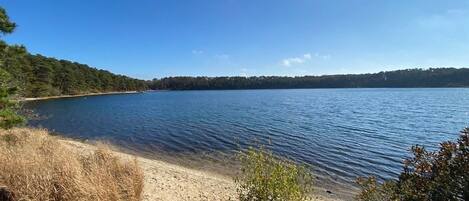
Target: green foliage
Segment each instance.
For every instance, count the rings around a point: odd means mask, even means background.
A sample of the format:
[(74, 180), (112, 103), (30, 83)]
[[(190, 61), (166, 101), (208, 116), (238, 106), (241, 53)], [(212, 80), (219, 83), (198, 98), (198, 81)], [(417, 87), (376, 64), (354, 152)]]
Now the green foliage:
[(423, 200), (435, 200), (456, 201), (469, 200), (469, 129), (467, 128), (462, 131), (460, 136), (456, 142), (444, 142), (440, 144), (440, 150), (433, 152), (427, 151), (424, 147), (418, 146), (413, 146), (411, 150), (414, 156), (404, 161), (404, 170), (396, 181), (388, 181), (383, 184), (378, 184), (374, 178), (362, 178), (357, 181), (362, 187), (362, 191), (358, 196), (358, 200), (368, 201), (379, 200), (402, 200), (406, 201)]
[(60, 95), (58, 94), (51, 94), (51, 84), (52, 80), (51, 77), (52, 73), (52, 69), (51, 66), (47, 65), (43, 60), (39, 60), (37, 63), (33, 63), (36, 67), (33, 72), (34, 72), (35, 77), (34, 75), (31, 91), (31, 95), (35, 97), (41, 97), (53, 95)]
[(13, 76), (13, 80), (21, 87), (20, 95), (27, 97), (35, 97), (61, 95), (69, 95), (101, 92), (122, 91), (139, 91), (148, 89), (145, 81), (135, 79), (120, 75), (116, 75), (104, 70), (99, 70), (86, 65), (68, 61), (45, 57), (41, 55), (29, 55), (22, 46), (11, 46), (6, 44), (0, 40), (0, 58), (3, 64), (0, 68), (6, 71)]
[(15, 94), (17, 89), (14, 87), (10, 86), (9, 77), (8, 73), (0, 69), (0, 128), (8, 129), (20, 124), (24, 123), (25, 119), (17, 113), (18, 109), (19, 109), (19, 105), (17, 101), (12, 100), (12, 96)]
[(16, 26), (16, 24), (10, 21), (10, 20), (5, 10), (1, 6), (0, 9), (0, 32), (4, 34), (12, 33), (14, 30)]
[[(17, 101), (12, 100), (12, 96), (16, 94), (17, 90), (12, 81), (9, 73), (2, 69), (3, 68), (8, 67), (9, 61), (7, 58), (11, 52), (21, 52), (21, 47), (15, 46), (11, 47), (7, 45), (2, 41), (0, 41), (0, 106), (0, 128), (8, 129), (20, 124), (24, 123), (25, 119), (17, 113), (19, 106)], [(16, 26), (16, 24), (10, 21), (4, 9), (0, 7), (0, 32), (3, 34), (8, 34), (13, 32)]]
[(369, 74), (328, 75), (320, 76), (299, 76), (295, 77), (277, 76), (231, 77), (169, 77), (161, 79), (155, 79), (149, 82), (150, 89), (177, 90), (199, 90), (222, 89), (275, 89), (298, 88), (370, 88), (397, 87), (469, 87), (469, 68), (463, 68), (459, 69), (453, 68), (432, 68), (427, 70), (419, 69), (412, 69), (392, 71)]
[(311, 200), (310, 196), (313, 190), (313, 177), (310, 170), (304, 166), (299, 165), (289, 160), (277, 158), (270, 152), (261, 147), (260, 149), (251, 148), (240, 154), (240, 159), (242, 166), (240, 175), (235, 180), (238, 186), (238, 193), (240, 201), (296, 201)]

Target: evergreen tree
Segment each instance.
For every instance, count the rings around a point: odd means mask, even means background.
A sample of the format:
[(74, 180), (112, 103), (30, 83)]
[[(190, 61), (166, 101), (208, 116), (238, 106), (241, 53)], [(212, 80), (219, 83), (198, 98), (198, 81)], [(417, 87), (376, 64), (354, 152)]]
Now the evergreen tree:
[(146, 84), (152, 89), (169, 90), (208, 90), (231, 89), (277, 89), (300, 88), (389, 88), (432, 87), (469, 87), (469, 68), (432, 68), (428, 69), (411, 69), (391, 71), (369, 74), (321, 75), (323, 76), (298, 76), (294, 77), (278, 76), (228, 77), (168, 77), (160, 79), (154, 79)]
[[(12, 96), (16, 93), (18, 87), (14, 87), (12, 83), (10, 74), (1, 68), (0, 69), (0, 128), (8, 129), (25, 121), (24, 118), (17, 113), (19, 107), (17, 101), (12, 100)], [(16, 25), (10, 21), (4, 9), (0, 7), (0, 30), (1, 34), (7, 34), (12, 33)], [(8, 46), (4, 45), (3, 40), (2, 42), (0, 58), (0, 67), (4, 67), (7, 63), (6, 56), (8, 52)]]
[(4, 8), (0, 7), (0, 32), (3, 34), (8, 34), (13, 32), (16, 27), (16, 24), (13, 22), (11, 22)]
[(32, 87), (31, 94), (36, 97), (42, 97), (52, 95), (59, 95), (57, 94), (52, 94), (50, 93), (51, 89), (51, 77), (52, 69), (41, 57), (37, 57), (39, 58), (34, 60), (33, 65), (35, 66), (34, 73), (33, 85)]
[(10, 75), (5, 71), (0, 68), (0, 128), (8, 129), (16, 125), (24, 123), (25, 119), (20, 115), (18, 113), (19, 106), (18, 101), (13, 100), (12, 98), (15, 94), (18, 88), (11, 86)]

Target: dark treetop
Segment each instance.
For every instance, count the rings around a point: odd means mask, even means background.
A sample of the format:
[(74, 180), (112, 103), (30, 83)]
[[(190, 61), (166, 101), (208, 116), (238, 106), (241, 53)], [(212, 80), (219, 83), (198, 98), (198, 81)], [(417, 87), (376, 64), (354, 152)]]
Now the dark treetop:
[(469, 87), (469, 68), (463, 68), (459, 69), (453, 68), (431, 68), (429, 69), (414, 69), (400, 70), (368, 74), (329, 75), (319, 76), (304, 76), (292, 77), (270, 76), (240, 77), (169, 77), (161, 79), (155, 79), (149, 83), (150, 89), (185, 90), (199, 90), (222, 89), (276, 89), (299, 88), (371, 88), (424, 87)]

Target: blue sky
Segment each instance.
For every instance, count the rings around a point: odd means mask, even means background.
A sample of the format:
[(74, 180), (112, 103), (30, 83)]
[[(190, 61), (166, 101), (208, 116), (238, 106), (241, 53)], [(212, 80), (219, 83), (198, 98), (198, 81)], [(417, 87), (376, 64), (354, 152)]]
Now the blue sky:
[(180, 75), (202, 75), (211, 76), (234, 75), (312, 75), (375, 72), (386, 70), (421, 67), (469, 67), (469, 0), (459, 0), (295, 0), (168, 0), (164, 1), (150, 0), (133, 1), (129, 0), (1, 0), (0, 5), (6, 8), (10, 16), (19, 26), (14, 34), (3, 38), (10, 43), (24, 44), (30, 52), (75, 61), (114, 72), (144, 79)]

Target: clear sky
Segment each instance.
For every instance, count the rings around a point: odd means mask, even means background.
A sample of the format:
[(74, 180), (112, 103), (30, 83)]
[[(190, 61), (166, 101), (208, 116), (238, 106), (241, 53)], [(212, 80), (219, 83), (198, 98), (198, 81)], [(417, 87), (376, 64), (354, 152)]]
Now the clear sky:
[(24, 44), (30, 52), (75, 61), (114, 72), (144, 79), (180, 75), (202, 75), (211, 76), (234, 75), (310, 75), (374, 72), (386, 70), (422, 67), (469, 67), (469, 0), (281, 0), (137, 0), (0, 0), (0, 5), (6, 8), (12, 20), (19, 25), (15, 33), (4, 38), (10, 43)]

